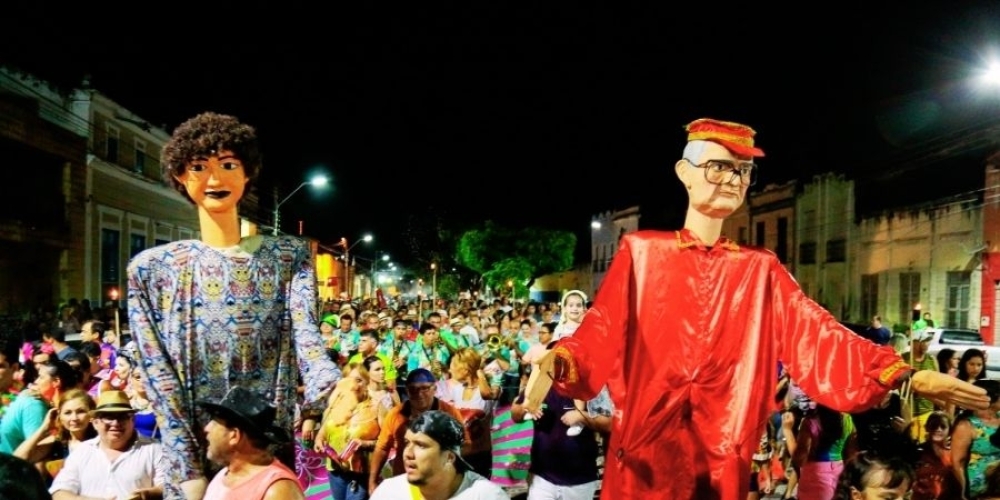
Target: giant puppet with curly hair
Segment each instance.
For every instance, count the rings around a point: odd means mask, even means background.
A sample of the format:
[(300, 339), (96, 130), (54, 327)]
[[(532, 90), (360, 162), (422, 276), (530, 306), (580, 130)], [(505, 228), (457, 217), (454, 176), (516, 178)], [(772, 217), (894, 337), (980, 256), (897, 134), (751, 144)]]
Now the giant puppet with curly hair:
[(687, 125), (688, 143), (673, 170), (686, 189), (689, 203), (683, 229), (676, 231), (641, 231), (624, 236), (594, 302), (574, 335), (563, 339), (539, 362), (542, 373), (527, 389), (527, 410), (540, 414), (540, 404), (552, 383), (561, 394), (581, 400), (592, 399), (607, 383), (615, 409), (602, 489), (602, 499), (704, 499), (741, 500), (747, 497), (751, 461), (774, 400), (779, 359), (798, 385), (818, 403), (849, 413), (876, 405), (888, 391), (907, 381), (915, 392), (937, 401), (954, 401), (964, 407), (985, 408), (990, 403), (983, 390), (932, 369), (914, 372), (890, 347), (879, 346), (852, 333), (806, 295), (772, 252), (741, 246), (721, 236), (723, 221), (742, 205), (757, 168), (752, 159), (764, 155), (754, 144), (755, 131), (746, 125), (703, 118)]
[(203, 428), (210, 417), (194, 405), (197, 400), (220, 400), (237, 385), (263, 395), (277, 407), (277, 423), (292, 432), (299, 372), (305, 383), (305, 412), (322, 409), (327, 395), (341, 375), (336, 366), (327, 358), (316, 323), (316, 280), (309, 245), (296, 237), (260, 236), (241, 237), (238, 204), (262, 168), (255, 130), (234, 117), (205, 112), (179, 125), (161, 153), (164, 178), (198, 209), (201, 239), (173, 242), (141, 252), (128, 264), (130, 326), (139, 350), (147, 391), (159, 421), (167, 464), (166, 499), (201, 499), (207, 482)]

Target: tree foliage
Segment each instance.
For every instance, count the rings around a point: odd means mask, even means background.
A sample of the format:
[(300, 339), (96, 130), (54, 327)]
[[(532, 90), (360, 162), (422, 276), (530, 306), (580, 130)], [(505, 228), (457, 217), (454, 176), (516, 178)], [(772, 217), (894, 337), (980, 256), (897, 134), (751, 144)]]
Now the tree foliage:
[(466, 231), (459, 237), (454, 258), (461, 265), (481, 275), (486, 286), (505, 293), (509, 292), (508, 280), (513, 282), (515, 295), (524, 296), (535, 278), (572, 268), (577, 238), (573, 232), (532, 227), (514, 230), (488, 221), (480, 227)]
[(439, 274), (437, 278), (436, 287), (436, 297), (452, 298), (456, 297), (462, 289), (460, 281), (460, 277), (454, 274)]

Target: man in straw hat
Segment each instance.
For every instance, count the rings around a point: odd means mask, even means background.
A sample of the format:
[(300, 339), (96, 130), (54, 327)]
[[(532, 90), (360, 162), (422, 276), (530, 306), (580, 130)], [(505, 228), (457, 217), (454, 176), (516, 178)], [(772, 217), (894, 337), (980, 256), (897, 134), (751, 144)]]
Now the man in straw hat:
[(201, 401), (197, 404), (210, 415), (211, 419), (204, 428), (207, 444), (207, 458), (224, 467), (208, 485), (204, 499), (209, 500), (237, 499), (242, 500), (260, 500), (267, 498), (294, 500), (303, 499), (304, 495), (295, 473), (274, 457), (271, 448), (289, 443), (292, 439), (286, 430), (275, 425), (276, 409), (258, 394), (240, 387), (233, 387), (220, 402)]
[(546, 376), (537, 378), (528, 390), (527, 409), (535, 413), (554, 379), (558, 391), (572, 398), (589, 400), (607, 383), (615, 408), (602, 491), (603, 499), (746, 499), (751, 457), (773, 406), (777, 363), (783, 362), (797, 384), (818, 403), (849, 413), (878, 403), (884, 394), (907, 381), (917, 393), (938, 401), (952, 401), (963, 407), (984, 408), (990, 404), (983, 390), (938, 372), (914, 371), (891, 348), (877, 346), (840, 325), (836, 318), (807, 297), (772, 252), (740, 246), (721, 235), (724, 220), (741, 206), (758, 171), (754, 159), (764, 155), (754, 143), (755, 130), (743, 124), (701, 118), (687, 125), (688, 141), (673, 170), (687, 192), (689, 204), (683, 229), (674, 232), (645, 231), (624, 235), (594, 303), (574, 336), (564, 339), (539, 363)]
[(98, 437), (83, 442), (68, 455), (62, 468), (55, 478), (49, 490), (55, 500), (66, 500), (83, 498), (115, 498), (125, 500), (155, 500), (163, 496), (164, 466), (162, 447), (159, 443), (139, 435), (135, 430), (134, 417), (135, 411), (131, 406), (128, 396), (122, 390), (102, 391), (94, 410), (90, 412)]
[(402, 451), (405, 468), (404, 473), (384, 481), (373, 493), (370, 500), (425, 499), (506, 500), (510, 498), (500, 487), (477, 473), (461, 456), (461, 449), (465, 440), (465, 430), (459, 420), (442, 411), (427, 411), (415, 418), (408, 426), (405, 436), (405, 446)]

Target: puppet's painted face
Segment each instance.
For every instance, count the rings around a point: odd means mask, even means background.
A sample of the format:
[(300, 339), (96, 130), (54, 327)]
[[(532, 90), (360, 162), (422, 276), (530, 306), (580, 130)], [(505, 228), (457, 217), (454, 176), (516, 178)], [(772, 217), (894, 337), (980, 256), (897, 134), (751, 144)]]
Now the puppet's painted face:
[(750, 161), (749, 157), (735, 155), (721, 145), (713, 142), (708, 142), (700, 158), (691, 158), (678, 162), (676, 167), (677, 175), (688, 189), (689, 207), (710, 218), (725, 218), (737, 210), (742, 204), (749, 187), (749, 183), (742, 183), (739, 175), (725, 174), (729, 181), (719, 184), (709, 182), (704, 167), (698, 167), (711, 160), (722, 160), (731, 164), (737, 165), (742, 162)]
[(189, 196), (198, 207), (210, 212), (225, 212), (236, 209), (238, 203), (242, 197), (248, 180), (242, 161), (230, 151), (222, 150), (215, 154), (205, 157), (196, 157), (187, 164), (183, 173), (175, 178), (184, 185)]

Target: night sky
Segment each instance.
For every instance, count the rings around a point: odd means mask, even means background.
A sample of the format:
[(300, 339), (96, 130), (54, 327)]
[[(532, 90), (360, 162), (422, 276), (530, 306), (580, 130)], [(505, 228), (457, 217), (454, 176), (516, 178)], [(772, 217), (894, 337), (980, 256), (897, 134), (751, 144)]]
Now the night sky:
[[(286, 193), (318, 169), (333, 177), (333, 188), (314, 195), (304, 189), (282, 207), (283, 221), (305, 220), (306, 232), (328, 242), (373, 232), (380, 248), (402, 253), (404, 230), (439, 218), (452, 227), (491, 219), (509, 226), (538, 225), (586, 233), (593, 213), (641, 204), (646, 227), (675, 226), (686, 202), (672, 171), (686, 140), (681, 126), (701, 116), (738, 121), (756, 127), (758, 144), (768, 153), (760, 161), (763, 184), (835, 170), (865, 181), (862, 194), (906, 192), (909, 181), (931, 182), (935, 190), (960, 192), (981, 176), (982, 152), (974, 134), (1000, 122), (1000, 88), (987, 92), (973, 85), (974, 77), (1000, 49), (1000, 2), (935, 2), (941, 6), (879, 6), (890, 2), (790, 3), (780, 9), (761, 2), (664, 2), (599, 4), (477, 1), (460, 6), (358, 2), (222, 2), (136, 4), (118, 8), (58, 7), (52, 2), (14, 2), (0, 21), (0, 64), (14, 65), (60, 85), (75, 85), (89, 74), (92, 86), (138, 115), (170, 131), (186, 118), (207, 110), (234, 114), (258, 129), (266, 157), (258, 190), (266, 211), (275, 184)], [(936, 164), (951, 164), (947, 181), (935, 180)]]

